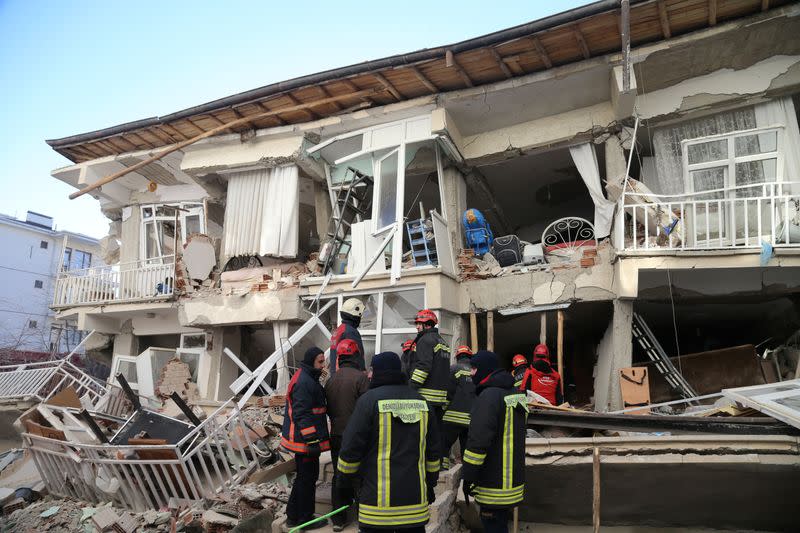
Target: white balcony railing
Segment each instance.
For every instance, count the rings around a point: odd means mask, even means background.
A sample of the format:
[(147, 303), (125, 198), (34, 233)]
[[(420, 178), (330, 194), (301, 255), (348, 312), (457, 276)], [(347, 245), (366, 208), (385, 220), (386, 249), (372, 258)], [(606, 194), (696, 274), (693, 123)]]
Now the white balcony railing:
[(53, 304), (54, 308), (114, 302), (127, 302), (171, 297), (174, 290), (175, 256), (164, 256), (158, 258), (85, 269), (60, 272), (56, 280)]
[(800, 182), (779, 182), (775, 183), (762, 183), (681, 195), (657, 195), (629, 189), (623, 194), (624, 218), (624, 247), (626, 251), (744, 249), (761, 249), (763, 241), (777, 248), (800, 247)]

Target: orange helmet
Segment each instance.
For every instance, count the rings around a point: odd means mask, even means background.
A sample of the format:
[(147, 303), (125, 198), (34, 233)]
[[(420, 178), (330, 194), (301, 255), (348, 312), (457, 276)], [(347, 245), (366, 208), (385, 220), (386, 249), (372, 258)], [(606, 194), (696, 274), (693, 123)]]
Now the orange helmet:
[(461, 357), (471, 357), (473, 354), (472, 350), (467, 346), (463, 345), (458, 347), (455, 354), (456, 358)]
[(415, 323), (431, 323), (435, 325), (439, 322), (434, 312), (428, 309), (424, 309), (419, 311), (416, 315), (415, 319)]
[(549, 359), (549, 350), (546, 344), (538, 344), (535, 348), (533, 352), (534, 358), (544, 358)]
[(527, 365), (528, 362), (525, 356), (520, 354), (515, 354), (512, 360), (512, 364), (515, 368), (520, 366)]
[(353, 356), (359, 354), (358, 344), (353, 339), (344, 339), (337, 345), (336, 352), (338, 357), (345, 356)]
[(415, 344), (413, 339), (408, 339), (402, 343), (402, 350), (403, 352), (414, 349), (415, 348)]

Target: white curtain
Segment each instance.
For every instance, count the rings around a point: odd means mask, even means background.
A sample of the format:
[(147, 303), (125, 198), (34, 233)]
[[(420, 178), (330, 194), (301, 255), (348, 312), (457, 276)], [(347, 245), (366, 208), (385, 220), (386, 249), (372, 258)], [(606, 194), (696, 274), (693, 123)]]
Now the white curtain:
[(231, 174), (229, 179), (225, 217), (223, 256), (228, 257), (239, 255), (268, 255), (278, 257), (295, 257), (298, 252), (299, 208), (299, 175), (297, 165), (287, 165), (270, 169), (259, 169)]
[(800, 128), (798, 128), (797, 117), (792, 97), (783, 97), (754, 106), (757, 127), (784, 126), (782, 151), (784, 159), (784, 165), (783, 180), (789, 182), (800, 182)]
[(599, 239), (609, 235), (613, 218), (615, 203), (605, 198), (602, 191), (598, 164), (594, 144), (590, 143), (585, 143), (580, 145), (570, 147), (570, 153), (574, 163), (588, 189), (595, 207), (594, 218), (595, 236)]

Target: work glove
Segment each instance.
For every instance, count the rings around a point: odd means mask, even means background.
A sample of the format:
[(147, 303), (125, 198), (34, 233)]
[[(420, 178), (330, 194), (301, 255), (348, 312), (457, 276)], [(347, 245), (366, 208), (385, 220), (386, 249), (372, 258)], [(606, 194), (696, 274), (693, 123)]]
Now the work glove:
[(427, 497), (429, 505), (434, 503), (436, 498), (435, 495), (435, 488), (438, 482), (439, 472), (426, 472)]
[(320, 455), (322, 451), (320, 445), (319, 440), (313, 440), (307, 442), (308, 450), (308, 455), (316, 457)]
[(462, 468), (462, 477), (465, 494), (473, 495), (475, 486), (478, 480), (478, 468), (475, 466), (467, 463), (463, 463)]

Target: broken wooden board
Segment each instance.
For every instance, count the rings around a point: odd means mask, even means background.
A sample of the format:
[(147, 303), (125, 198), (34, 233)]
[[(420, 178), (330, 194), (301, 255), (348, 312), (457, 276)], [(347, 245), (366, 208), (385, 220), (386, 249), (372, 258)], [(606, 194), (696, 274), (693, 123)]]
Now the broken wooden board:
[(277, 464), (275, 464), (263, 469), (256, 470), (247, 480), (247, 483), (252, 483), (259, 484), (269, 482), (289, 473), (295, 471), (296, 467), (294, 458)]
[(642, 409), (631, 410), (626, 413), (636, 415), (650, 414), (650, 408), (647, 407), (650, 403), (649, 368), (645, 367), (630, 367), (619, 369), (620, 379), (619, 379), (623, 408), (637, 407), (642, 406)]
[(80, 409), (83, 407), (75, 389), (71, 386), (70, 386), (63, 389), (45, 402), (48, 405)]

